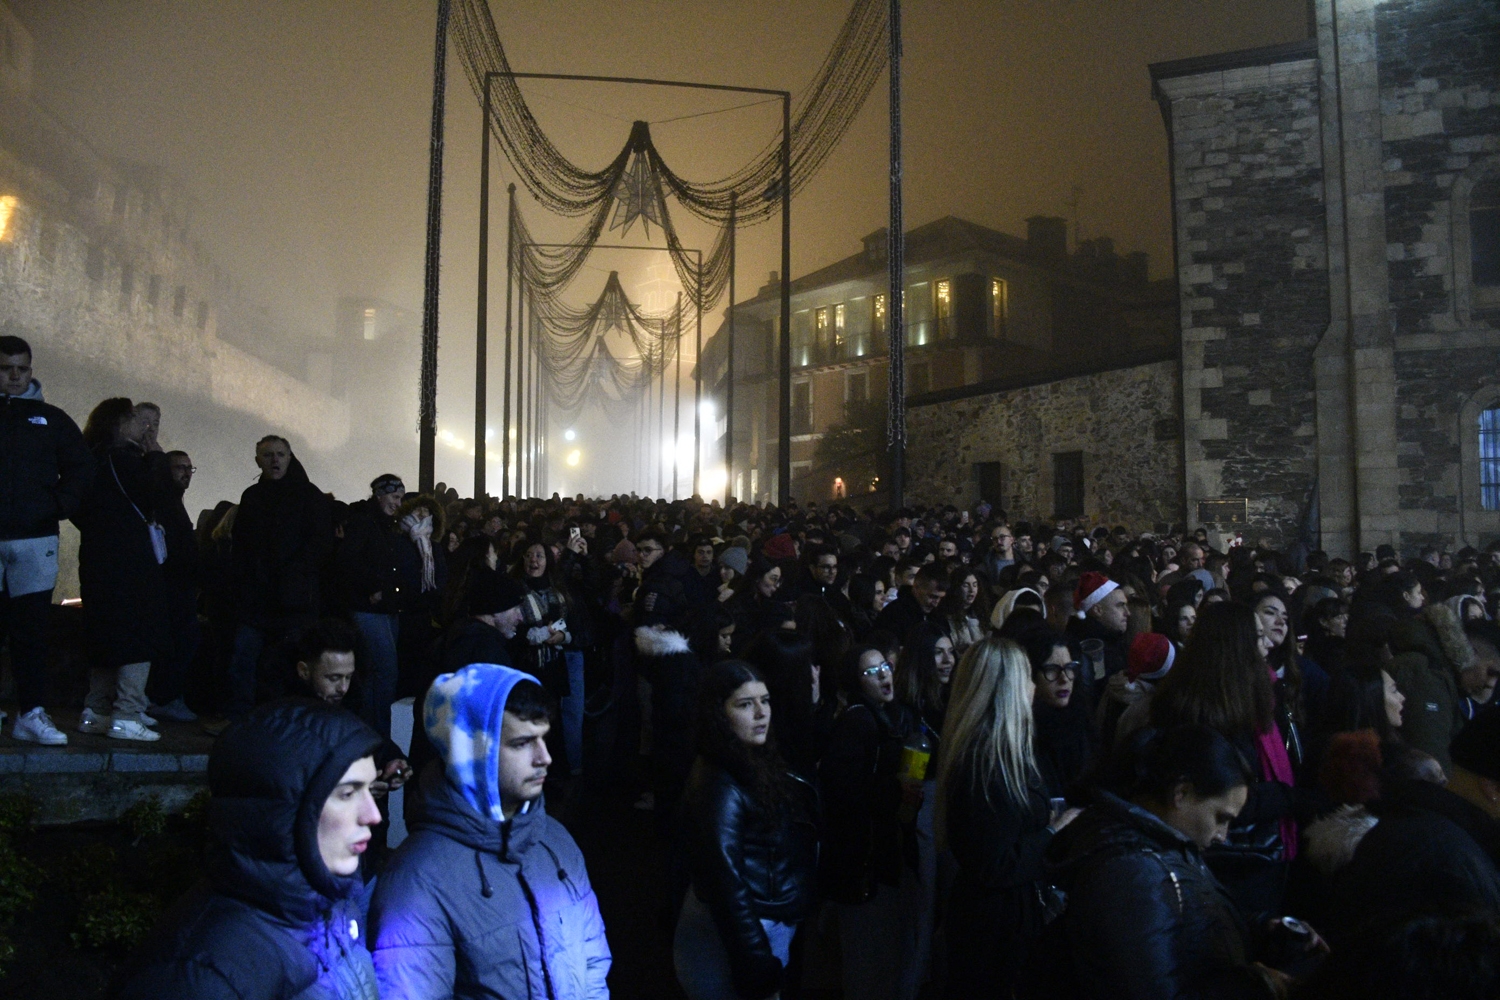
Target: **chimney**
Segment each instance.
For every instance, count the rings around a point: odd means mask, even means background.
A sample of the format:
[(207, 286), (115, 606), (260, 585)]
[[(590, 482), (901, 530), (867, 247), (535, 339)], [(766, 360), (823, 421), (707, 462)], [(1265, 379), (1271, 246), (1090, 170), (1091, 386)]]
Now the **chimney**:
[(880, 261), (886, 259), (888, 251), (888, 227), (881, 228), (864, 237), (862, 241), (866, 257), (872, 261)]
[(1058, 260), (1064, 259), (1067, 255), (1067, 221), (1061, 217), (1034, 216), (1026, 219), (1028, 230), (1027, 241), (1033, 250), (1041, 255)]
[(759, 289), (758, 295), (768, 295), (778, 293), (780, 289), (779, 275), (777, 271), (771, 271), (766, 285)]

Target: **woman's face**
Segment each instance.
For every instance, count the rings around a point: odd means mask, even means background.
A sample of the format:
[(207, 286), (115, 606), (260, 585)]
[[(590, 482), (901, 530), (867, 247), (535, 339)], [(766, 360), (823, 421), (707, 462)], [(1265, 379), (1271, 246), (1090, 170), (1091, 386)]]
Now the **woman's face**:
[(1417, 582), (1409, 589), (1402, 592), (1402, 599), (1407, 606), (1414, 610), (1422, 608), (1425, 604), (1426, 600), (1421, 582)]
[(765, 745), (771, 714), (771, 699), (766, 685), (759, 681), (747, 681), (736, 689), (725, 701), (725, 712), (734, 735), (743, 743), (756, 746)]
[(720, 564), (719, 572), (721, 583), (727, 584), (732, 583), (735, 577), (735, 572), (730, 566)]
[(782, 577), (780, 567), (773, 567), (757, 581), (757, 588), (760, 595), (765, 598), (771, 598), (779, 588)]
[(735, 626), (732, 622), (718, 631), (718, 647), (721, 653), (730, 654)]
[(956, 663), (956, 659), (952, 643), (946, 636), (938, 639), (934, 647), (934, 661), (936, 673), (941, 683), (945, 685), (949, 683)]
[(873, 603), (871, 610), (878, 614), (884, 607), (886, 603), (886, 587), (884, 581), (878, 579), (874, 581)]
[(523, 562), (524, 570), (527, 576), (534, 579), (542, 577), (546, 573), (547, 561), (547, 550), (542, 544), (535, 544), (528, 547), (523, 556)]
[(1320, 620), (1322, 626), (1327, 634), (1341, 638), (1346, 637), (1347, 626), (1349, 617), (1347, 612), (1341, 611), (1329, 617)]
[(1262, 625), (1262, 648), (1264, 652), (1280, 647), (1286, 638), (1289, 629), (1287, 611), (1280, 597), (1266, 595), (1262, 597), (1256, 605), (1256, 613)]
[(1486, 612), (1482, 599), (1471, 600), (1462, 603), (1464, 621), (1482, 620), (1485, 616)]
[(1199, 798), (1185, 782), (1173, 795), (1173, 800), (1165, 812), (1160, 814), (1163, 820), (1193, 841), (1201, 850), (1226, 840), (1230, 824), (1245, 806), (1248, 793), (1247, 786), (1239, 785), (1218, 796)]
[(980, 590), (980, 585), (976, 576), (968, 573), (961, 582), (960, 593), (963, 610), (969, 609), (977, 598)]
[(1196, 622), (1196, 608), (1192, 605), (1184, 605), (1178, 608), (1176, 626), (1180, 641), (1185, 642), (1189, 639)]
[(1062, 709), (1068, 707), (1077, 677), (1077, 669), (1066, 646), (1055, 646), (1051, 655), (1033, 674), (1035, 689), (1034, 697), (1042, 703), (1054, 708)]
[(1382, 669), (1381, 674), (1383, 684), (1384, 706), (1387, 719), (1392, 728), (1401, 728), (1405, 698), (1398, 688), (1392, 676)]
[(861, 691), (868, 700), (875, 703), (888, 703), (894, 699), (894, 688), (892, 667), (881, 652), (871, 649), (861, 656), (859, 662), (860, 675), (859, 680)]

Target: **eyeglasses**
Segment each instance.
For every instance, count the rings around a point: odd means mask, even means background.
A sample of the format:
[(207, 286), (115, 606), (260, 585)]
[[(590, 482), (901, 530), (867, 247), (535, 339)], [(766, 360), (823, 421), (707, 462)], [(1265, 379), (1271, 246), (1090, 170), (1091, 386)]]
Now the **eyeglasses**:
[(883, 662), (860, 671), (862, 676), (875, 677), (892, 673), (893, 669), (891, 665), (887, 662)]
[(638, 548), (638, 553), (644, 555), (649, 555), (655, 553), (659, 553), (664, 551), (663, 547), (655, 546), (643, 546)]
[(1064, 672), (1072, 679), (1076, 679), (1080, 670), (1080, 662), (1072, 661), (1065, 665), (1045, 664), (1040, 669), (1041, 676), (1049, 683), (1055, 683)]

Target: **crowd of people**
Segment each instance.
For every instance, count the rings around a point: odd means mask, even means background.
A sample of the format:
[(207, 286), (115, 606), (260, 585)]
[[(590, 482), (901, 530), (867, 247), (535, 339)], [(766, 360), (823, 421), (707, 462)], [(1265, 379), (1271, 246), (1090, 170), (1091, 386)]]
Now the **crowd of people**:
[[(848, 503), (778, 507), (634, 498), (461, 498), (449, 488), (410, 494), (397, 474), (376, 476), (367, 497), (345, 505), (314, 486), (283, 437), (256, 443), (257, 483), (191, 522), (182, 504), (192, 460), (156, 449), (159, 409), (123, 398), (101, 402), (82, 430), (41, 400), (26, 344), (0, 337), (5, 459), (0, 554), (19, 712), (16, 739), (65, 742), (47, 712), (45, 630), (60, 517), (76, 523), (92, 683), (78, 728), (126, 740), (154, 740), (156, 719), (211, 717), (214, 852), (207, 884), (180, 904), (131, 964), (123, 997), (606, 997), (611, 952), (582, 854), (542, 797), (597, 769), (640, 781), (635, 807), (652, 817), (669, 906), (655, 918), (691, 1000), (801, 996), (829, 988), (859, 1000), (1006, 997), (1492, 997), (1500, 995), (1500, 710), (1491, 707), (1500, 666), (1500, 548), (1359, 553), (1352, 561), (1260, 540), (1020, 518), (989, 504), (865, 512)], [(389, 809), (382, 794), (405, 783), (408, 839), (392, 852), (372, 852)], [(392, 704), (411, 695), (419, 722), (409, 752), (390, 743)]]

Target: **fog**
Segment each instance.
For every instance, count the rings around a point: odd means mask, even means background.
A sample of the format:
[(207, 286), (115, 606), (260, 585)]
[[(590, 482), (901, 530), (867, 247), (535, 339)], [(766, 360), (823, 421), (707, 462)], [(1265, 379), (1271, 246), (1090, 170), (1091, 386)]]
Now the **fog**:
[[(191, 232), (283, 343), (262, 353), (333, 350), (340, 299), (371, 299), (409, 311), (409, 333), (421, 308), (434, 3), (372, 0), (4, 0), (36, 39), (34, 97), (106, 157), (161, 166), (183, 181), (195, 203)], [(1306, 35), (1304, 0), (1118, 0), (930, 0), (905, 5), (906, 220), (910, 227), (950, 214), (1019, 234), (1029, 214), (1068, 215), (1082, 237), (1111, 235), (1120, 251), (1147, 250), (1155, 277), (1172, 273), (1166, 137), (1145, 69), (1150, 62), (1295, 40)], [(493, 0), (495, 21), (516, 70), (668, 78), (798, 90), (814, 76), (848, 8), (842, 1)], [(523, 86), (542, 125), (573, 161), (597, 169), (619, 152), (634, 119), (651, 120), (657, 145), (680, 174), (707, 180), (730, 173), (778, 133), (780, 107), (737, 95), (581, 83), (529, 82)], [(438, 477), (467, 492), (471, 484), (480, 112), (450, 46), (443, 230), (439, 423)], [(887, 122), (883, 79), (848, 137), (792, 207), (792, 272), (796, 276), (848, 255), (885, 220)], [(408, 343), (401, 363), (332, 371), (333, 384), (347, 384), (355, 444), (298, 449), (316, 483), (354, 500), (376, 474), (393, 470), (415, 485), (415, 346)], [(655, 471), (637, 468), (639, 428), (614, 425), (587, 410), (571, 421), (554, 415), (550, 488), (585, 492), (655, 491)], [(250, 479), (254, 421), (175, 414), (167, 407), (162, 437), (193, 452), (200, 476), (188, 501), (192, 510), (236, 495)], [(610, 270), (618, 270), (631, 297), (657, 310), (670, 305), (671, 286), (656, 283), (656, 302), (645, 300), (652, 254), (600, 251), (568, 295), (575, 306), (595, 300)], [(779, 265), (779, 231), (775, 221), (743, 232), (739, 244), (739, 288), (748, 298)], [(491, 419), (499, 427), (503, 267), (491, 277)], [(522, 193), (521, 210), (540, 239), (570, 240), (580, 221), (549, 217)], [(503, 261), (504, 186), (514, 174), (497, 154), (491, 259)], [(674, 216), (687, 246), (708, 247), (713, 234), (679, 208)], [(62, 387), (68, 401), (115, 395), (121, 387), (101, 383)], [(691, 434), (691, 382), (683, 385), (683, 426)], [(294, 359), (287, 370), (308, 379), (318, 363)], [(499, 461), (490, 462), (489, 489), (499, 489)], [(717, 315), (703, 319), (705, 339), (718, 324)], [(288, 426), (293, 441), (309, 440), (302, 427)], [(578, 466), (561, 461), (575, 447)]]

